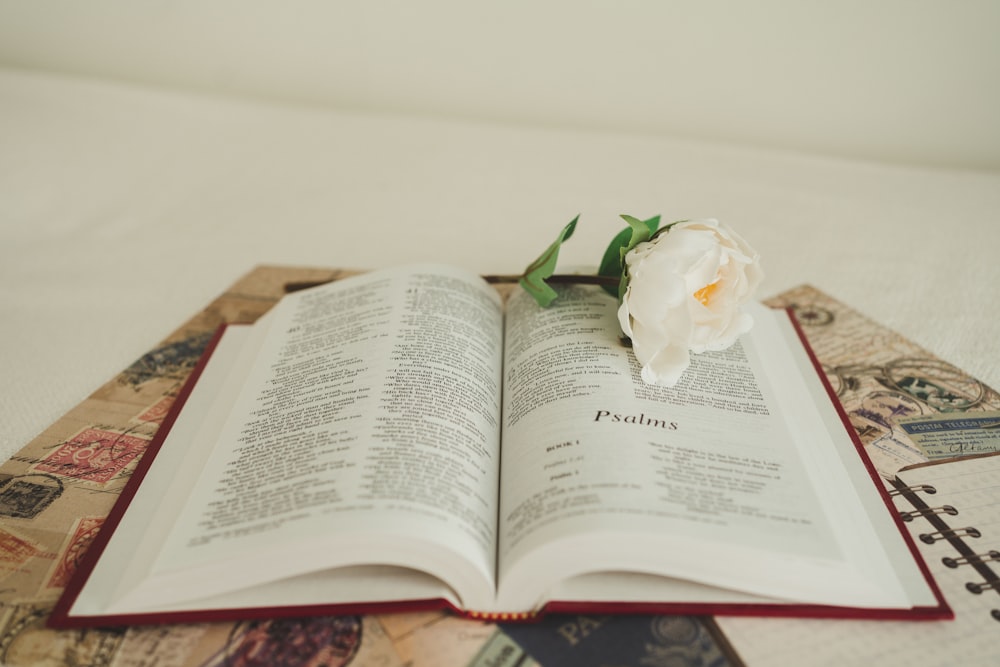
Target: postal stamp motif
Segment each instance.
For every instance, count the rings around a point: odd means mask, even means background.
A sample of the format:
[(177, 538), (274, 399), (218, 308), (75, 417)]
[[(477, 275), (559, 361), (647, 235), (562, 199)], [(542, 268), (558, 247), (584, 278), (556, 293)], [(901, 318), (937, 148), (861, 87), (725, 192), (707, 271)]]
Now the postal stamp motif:
[(202, 332), (187, 337), (181, 340), (166, 344), (144, 355), (125, 370), (119, 377), (119, 383), (135, 387), (156, 378), (184, 379), (195, 366), (213, 336), (213, 332)]
[(185, 667), (194, 664), (190, 658), (192, 651), (208, 632), (208, 625), (171, 625), (129, 627), (116, 653), (111, 667)]
[(905, 358), (895, 360), (885, 365), (876, 377), (879, 382), (888, 388), (906, 394), (940, 412), (951, 412), (981, 409), (989, 403), (990, 391), (982, 383), (947, 363), (936, 359), (916, 358)]
[(29, 560), (42, 552), (37, 543), (19, 536), (8, 530), (0, 528), (0, 578), (23, 567)]
[(57, 447), (54, 451), (35, 465), (35, 469), (98, 484), (105, 484), (114, 478), (142, 453), (149, 443), (149, 439), (135, 435), (91, 427), (82, 431)]
[(110, 667), (125, 631), (118, 630), (57, 631), (47, 628), (45, 624), (49, 609), (18, 605), (10, 610), (0, 631), (0, 664), (11, 667), (30, 667), (66, 665), (76, 667)]
[(832, 323), (835, 318), (835, 314), (830, 310), (814, 304), (803, 305), (803, 304), (794, 303), (790, 306), (801, 325), (812, 327), (825, 326)]
[(53, 571), (46, 584), (47, 588), (64, 588), (75, 573), (80, 560), (98, 533), (105, 520), (101, 517), (84, 517), (78, 520), (64, 550), (56, 561)]
[(135, 418), (140, 422), (160, 424), (168, 413), (175, 400), (175, 395), (166, 395), (150, 406)]
[(327, 667), (344, 667), (351, 663), (362, 641), (362, 619), (358, 616), (339, 616), (298, 619), (284, 619), (252, 622), (234, 625), (221, 660), (204, 667), (305, 667), (323, 664)]
[(13, 475), (0, 482), (0, 516), (23, 519), (33, 519), (62, 495), (64, 488), (62, 482), (56, 477), (46, 474)]

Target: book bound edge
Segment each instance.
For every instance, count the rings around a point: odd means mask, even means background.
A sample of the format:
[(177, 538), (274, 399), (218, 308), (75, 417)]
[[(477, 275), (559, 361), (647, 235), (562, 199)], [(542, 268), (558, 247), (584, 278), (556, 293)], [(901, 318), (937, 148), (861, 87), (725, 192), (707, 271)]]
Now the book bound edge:
[(839, 399), (795, 314), (793, 306), (784, 309), (823, 387), (845, 430), (848, 434), (871, 480), (925, 580), (938, 603), (937, 607), (923, 607), (915, 608), (931, 611), (937, 609), (941, 613), (935, 618), (949, 620), (954, 618), (954, 614), (909, 532), (906, 528), (877, 470), (866, 452), (865, 447)]
[[(646, 603), (595, 601), (550, 601), (536, 610), (513, 612), (488, 612), (462, 609), (443, 599), (403, 600), (304, 606), (217, 609), (196, 611), (163, 611), (122, 614), (70, 615), (72, 607), (153, 461), (157, 452), (204, 369), (227, 325), (223, 324), (217, 330), (198, 363), (178, 394), (172, 407), (104, 524), (48, 618), (47, 626), (59, 629), (174, 623), (212, 622), (296, 617), (427, 611), (446, 611), (457, 616), (484, 622), (532, 622), (550, 614), (606, 613), (613, 614), (680, 614), (703, 615), (901, 620), (942, 620), (954, 617), (907, 532), (893, 511), (899, 529), (939, 602), (939, 606), (902, 609), (863, 608), (799, 604)], [(786, 309), (793, 326), (831, 401), (888, 508), (895, 509), (885, 489), (876, 483), (879, 478), (825, 374), (792, 310)]]
[[(48, 627), (57, 628), (80, 627), (72, 624), (72, 618), (69, 613), (127, 510), (171, 429), (204, 370), (229, 324), (219, 325), (203, 351), (197, 363), (180, 390), (163, 421), (157, 429), (153, 438), (141, 456), (129, 480), (123, 488), (95, 538), (83, 556), (76, 570), (54, 606), (46, 622)], [(92, 621), (84, 624), (92, 627)]]

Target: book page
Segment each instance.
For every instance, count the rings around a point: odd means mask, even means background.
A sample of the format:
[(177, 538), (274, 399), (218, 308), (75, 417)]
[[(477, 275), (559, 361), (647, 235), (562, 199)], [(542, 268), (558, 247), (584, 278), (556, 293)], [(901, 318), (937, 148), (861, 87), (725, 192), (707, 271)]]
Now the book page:
[(170, 605), (189, 597), (203, 597), (330, 568), (357, 565), (393, 565), (429, 571), (466, 595), (492, 599), (495, 544), (502, 312), (497, 293), (476, 277), (455, 270), (420, 267), (369, 274), (286, 296), (267, 317), (267, 330), (226, 423), (199, 437), (214, 447), (156, 561), (146, 585), (122, 597), (119, 604)]
[[(677, 386), (670, 389), (643, 384), (633, 354), (618, 342), (617, 301), (594, 287), (564, 287), (551, 308), (541, 309), (522, 294), (514, 294), (508, 302), (504, 410), (504, 445), (501, 476), (500, 591), (514, 607), (539, 603), (526, 597), (546, 588), (551, 595), (556, 579), (602, 571), (627, 571), (677, 577), (756, 594), (815, 603), (870, 605), (897, 604), (906, 598), (882, 552), (880, 564), (866, 573), (854, 572), (859, 553), (880, 547), (873, 530), (851, 528), (851, 521), (867, 519), (861, 506), (850, 520), (843, 519), (836, 495), (853, 490), (847, 477), (810, 453), (803, 454), (789, 427), (788, 413), (806, 409), (779, 399), (765, 367), (793, 392), (806, 392), (790, 381), (799, 373), (787, 359), (761, 358), (779, 347), (759, 344), (755, 337), (780, 338), (769, 311), (760, 306), (754, 331), (728, 350), (692, 356), (692, 366)], [(825, 432), (827, 425), (814, 416), (807, 427)], [(884, 588), (871, 583), (884, 575), (890, 582)], [(827, 575), (838, 568), (844, 571), (840, 579)], [(824, 468), (819, 477), (811, 468)], [(560, 594), (573, 593), (561, 585)]]

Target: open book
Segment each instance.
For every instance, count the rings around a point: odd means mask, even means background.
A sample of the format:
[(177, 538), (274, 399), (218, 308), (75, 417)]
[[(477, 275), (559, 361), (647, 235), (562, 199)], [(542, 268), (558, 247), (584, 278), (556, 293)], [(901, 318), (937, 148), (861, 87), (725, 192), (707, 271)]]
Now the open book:
[(370, 273), (288, 295), (254, 325), (226, 327), (185, 390), (49, 621), (66, 626), (413, 609), (444, 605), (471, 616), (524, 619), (544, 609), (917, 618), (943, 618), (950, 613), (891, 513), (787, 313), (754, 306), (754, 329), (729, 350), (698, 355), (679, 385), (670, 389), (642, 384), (634, 357), (620, 342), (615, 300), (597, 287), (567, 286), (550, 309), (541, 309), (520, 289), (505, 300), (481, 278), (447, 267), (416, 266)]

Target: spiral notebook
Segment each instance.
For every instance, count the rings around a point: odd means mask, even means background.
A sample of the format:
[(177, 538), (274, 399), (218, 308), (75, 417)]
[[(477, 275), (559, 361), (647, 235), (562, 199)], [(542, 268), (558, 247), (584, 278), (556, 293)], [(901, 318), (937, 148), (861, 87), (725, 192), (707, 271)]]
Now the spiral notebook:
[(952, 620), (914, 624), (885, 621), (816, 621), (808, 619), (715, 619), (746, 664), (795, 664), (824, 665), (862, 664), (943, 666), (1000, 665), (1000, 454), (987, 454), (918, 464), (902, 469), (892, 484), (886, 482), (894, 505), (956, 617)]
[[(899, 472), (890, 495), (899, 495), (911, 505), (912, 509), (900, 510), (900, 518), (905, 522), (923, 522), (923, 528), (916, 536), (920, 543), (929, 547), (923, 550), (939, 584), (951, 572), (963, 580), (962, 585), (949, 587), (955, 592), (949, 599), (956, 607), (960, 605), (976, 616), (974, 622), (979, 623), (989, 618), (996, 624), (985, 623), (991, 628), (1000, 654), (1000, 454), (988, 454), (960, 459), (942, 460), (907, 467)], [(935, 550), (952, 549), (952, 554), (935, 553), (933, 558), (929, 557), (930, 547), (941, 545)], [(961, 597), (962, 591), (970, 597)]]

